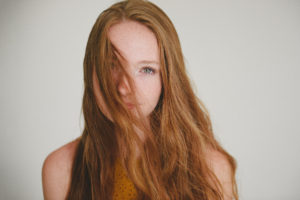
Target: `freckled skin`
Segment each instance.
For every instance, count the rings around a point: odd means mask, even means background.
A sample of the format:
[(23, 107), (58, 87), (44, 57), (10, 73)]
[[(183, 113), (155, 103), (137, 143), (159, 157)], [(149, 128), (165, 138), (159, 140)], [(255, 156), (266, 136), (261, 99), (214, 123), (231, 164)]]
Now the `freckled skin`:
[[(108, 36), (113, 45), (118, 49), (118, 51), (126, 61), (125, 70), (130, 74), (136, 89), (136, 97), (143, 115), (148, 116), (153, 111), (157, 104), (161, 93), (162, 84), (160, 75), (159, 52), (157, 40), (153, 32), (145, 26), (137, 22), (126, 20), (128, 21), (123, 21), (113, 26), (109, 29)], [(113, 75), (118, 91), (121, 96), (123, 101), (131, 104), (132, 94), (128, 86), (129, 85), (124, 75)], [(104, 102), (97, 83), (97, 76), (93, 72), (93, 82), (95, 90), (94, 90), (97, 100), (98, 105), (106, 117), (107, 117), (111, 120), (111, 116)]]

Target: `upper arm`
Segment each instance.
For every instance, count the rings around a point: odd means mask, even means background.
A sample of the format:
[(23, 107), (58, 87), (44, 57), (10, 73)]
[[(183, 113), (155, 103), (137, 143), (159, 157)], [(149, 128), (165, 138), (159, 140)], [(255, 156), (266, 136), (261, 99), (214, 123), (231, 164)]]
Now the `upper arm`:
[(48, 155), (43, 164), (42, 171), (42, 182), (44, 198), (46, 200), (56, 200), (65, 199), (69, 187), (71, 174), (72, 162), (75, 149), (74, 141), (60, 148)]
[(210, 154), (209, 160), (210, 166), (213, 172), (219, 181), (221, 185), (223, 190), (224, 200), (232, 200), (233, 198), (233, 182), (232, 178), (233, 175), (232, 168), (226, 156), (219, 152), (215, 151), (214, 152)]

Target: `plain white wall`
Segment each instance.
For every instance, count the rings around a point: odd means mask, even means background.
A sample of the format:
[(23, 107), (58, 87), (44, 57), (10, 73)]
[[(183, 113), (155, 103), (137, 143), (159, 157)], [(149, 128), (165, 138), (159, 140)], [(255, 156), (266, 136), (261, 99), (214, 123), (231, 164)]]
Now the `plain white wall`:
[[(300, 199), (300, 161), (297, 155), (300, 151), (300, 134), (299, 121), (300, 109), (299, 80), (300, 54), (300, 1), (238, 1), (234, 0), (224, 1), (187, 0), (183, 1), (169, 0), (156, 0), (152, 2), (160, 6), (170, 17), (178, 31), (186, 61), (187, 68), (198, 95), (204, 102), (210, 112), (216, 136), (224, 147), (235, 157), (238, 163), (237, 179), (241, 199), (250, 200), (265, 200)], [(41, 168), (45, 157), (53, 150), (79, 136), (83, 127), (80, 114), (83, 88), (83, 58), (88, 35), (97, 17), (103, 10), (116, 1), (93, 0), (77, 1), (30, 0), (24, 1), (9, 0), (0, 2), (0, 85), (1, 89), (0, 120), (0, 199), (42, 199)]]

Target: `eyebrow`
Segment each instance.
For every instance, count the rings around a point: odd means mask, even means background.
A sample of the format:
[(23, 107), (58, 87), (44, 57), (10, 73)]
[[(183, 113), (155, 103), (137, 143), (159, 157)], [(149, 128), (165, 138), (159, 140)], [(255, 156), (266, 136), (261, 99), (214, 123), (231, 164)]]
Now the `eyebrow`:
[[(145, 65), (149, 64), (153, 64), (159, 66), (160, 66), (160, 62), (159, 62), (152, 60), (142, 60), (140, 61), (136, 64), (142, 65), (140, 64), (144, 65), (147, 64)], [(113, 51), (123, 58), (125, 60), (126, 60), (120, 52), (116, 47), (115, 45), (112, 45), (114, 50)]]
[(152, 64), (159, 65), (160, 63), (156, 61), (146, 60), (141, 60), (143, 61), (139, 61), (138, 64)]

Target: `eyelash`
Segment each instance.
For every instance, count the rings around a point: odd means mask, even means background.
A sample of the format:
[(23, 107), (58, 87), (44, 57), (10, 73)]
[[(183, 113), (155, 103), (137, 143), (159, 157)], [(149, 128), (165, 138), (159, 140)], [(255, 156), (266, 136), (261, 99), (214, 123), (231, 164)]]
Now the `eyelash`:
[[(147, 66), (148, 67), (143, 67), (142, 70), (143, 73), (153, 75), (151, 74), (155, 74), (155, 69), (152, 68)], [(151, 70), (151, 72), (147, 72), (144, 70)]]

